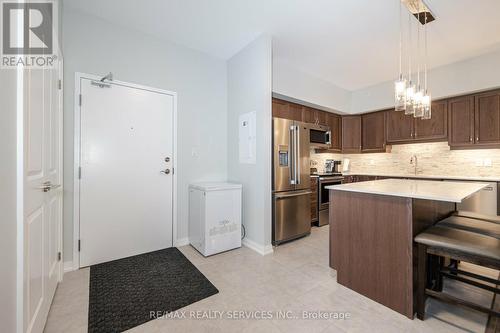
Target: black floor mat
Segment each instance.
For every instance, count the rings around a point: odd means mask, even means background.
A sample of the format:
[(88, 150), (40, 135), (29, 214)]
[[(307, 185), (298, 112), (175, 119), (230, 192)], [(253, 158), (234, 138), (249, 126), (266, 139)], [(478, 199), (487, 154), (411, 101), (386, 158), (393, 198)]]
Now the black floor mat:
[(165, 249), (92, 266), (90, 268), (89, 315), (88, 332), (121, 332), (152, 320), (151, 311), (171, 312), (218, 293), (218, 289), (176, 248)]

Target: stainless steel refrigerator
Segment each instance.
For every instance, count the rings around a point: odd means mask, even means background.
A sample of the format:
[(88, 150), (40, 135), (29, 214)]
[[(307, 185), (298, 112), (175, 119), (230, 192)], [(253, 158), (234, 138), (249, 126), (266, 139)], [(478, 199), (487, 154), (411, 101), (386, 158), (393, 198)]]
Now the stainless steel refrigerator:
[(273, 118), (273, 221), (272, 240), (274, 245), (309, 234), (311, 230), (311, 218), (310, 197), (311, 193), (310, 184), (310, 174), (309, 153), (310, 142), (308, 124), (280, 118)]

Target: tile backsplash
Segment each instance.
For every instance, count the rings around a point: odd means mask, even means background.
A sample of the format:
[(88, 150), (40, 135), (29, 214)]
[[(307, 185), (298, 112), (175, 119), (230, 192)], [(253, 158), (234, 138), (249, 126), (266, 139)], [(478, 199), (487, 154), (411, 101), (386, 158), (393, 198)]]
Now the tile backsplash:
[(350, 161), (350, 173), (389, 174), (405, 175), (414, 173), (414, 166), (410, 164), (410, 160), (413, 155), (417, 156), (418, 162), (417, 174), (427, 175), (472, 176), (500, 177), (500, 149), (455, 150), (451, 150), (446, 141), (436, 143), (429, 143), (398, 145), (393, 145), (391, 153), (349, 154), (338, 154), (320, 153), (318, 154), (311, 150), (311, 167), (316, 167), (321, 173), (324, 169), (324, 163), (326, 159), (331, 159), (342, 160), (347, 157)]

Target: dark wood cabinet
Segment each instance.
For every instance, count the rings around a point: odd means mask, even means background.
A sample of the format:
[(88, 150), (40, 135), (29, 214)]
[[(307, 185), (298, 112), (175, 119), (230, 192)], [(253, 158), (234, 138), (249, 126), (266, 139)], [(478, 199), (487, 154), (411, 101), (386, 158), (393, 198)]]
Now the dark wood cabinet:
[(308, 107), (304, 107), (303, 114), (303, 121), (307, 123), (317, 124), (322, 125), (327, 125), (327, 112), (326, 112)]
[(318, 208), (318, 178), (316, 177), (311, 177), (310, 186), (310, 188), (312, 192), (310, 195), (311, 211), (311, 223), (314, 222), (318, 221), (319, 218), (318, 213), (319, 215)]
[(453, 98), (448, 101), (448, 123), (450, 127), (449, 132), (448, 142), (451, 147), (459, 147), (472, 146), (474, 143), (474, 96), (464, 96), (466, 97)]
[(475, 95), (453, 98), (448, 101), (448, 108), (449, 130), (448, 142), (452, 150), (453, 149), (498, 148), (500, 148), (500, 90)]
[(402, 111), (387, 111), (387, 119), (386, 123), (387, 129), (387, 144), (395, 144), (421, 142), (446, 141), (448, 138), (448, 104), (446, 100), (442, 101), (436, 101), (432, 103), (432, 115), (431, 119), (427, 119), (415, 118), (411, 115), (407, 115)]
[(407, 115), (402, 111), (389, 110), (386, 117), (387, 143), (397, 144), (398, 143), (407, 143), (413, 139), (413, 129), (414, 125), (412, 116)]
[(409, 142), (413, 137), (413, 117), (405, 115), (405, 113), (400, 111), (391, 110), (387, 112), (387, 122), (386, 126), (387, 134), (387, 142), (390, 143)]
[(296, 104), (276, 99), (272, 99), (272, 113), (273, 117), (277, 117), (291, 120), (302, 121), (303, 115), (303, 106)]
[(386, 128), (385, 130), (386, 122), (386, 111), (377, 112), (366, 114), (361, 116), (362, 124), (361, 123), (362, 135), (362, 152), (386, 152)]
[(447, 140), (451, 149), (500, 148), (500, 89), (487, 92), (432, 102), (432, 119), (424, 120), (393, 110), (389, 110), (369, 113), (361, 115), (341, 116), (336, 114), (273, 98), (272, 103), (272, 111), (273, 117), (277, 117), (327, 126), (331, 129), (331, 148), (327, 150), (318, 150), (318, 152), (369, 153), (387, 151), (387, 146), (394, 144), (443, 141)]
[(361, 116), (342, 116), (342, 152), (347, 153), (357, 153), (361, 152), (362, 145), (361, 132), (362, 123), (361, 120)]
[(448, 138), (448, 104), (446, 100), (442, 101), (437, 101), (432, 103), (432, 115), (431, 119), (424, 120), (420, 118), (414, 119), (414, 140), (427, 142), (434, 141), (446, 141)]
[(340, 116), (331, 113), (327, 115), (327, 123), (331, 131), (331, 150), (337, 151), (341, 151), (342, 149), (342, 119)]
[(475, 144), (485, 146), (494, 145), (496, 146), (500, 144), (500, 91), (495, 91), (476, 95), (475, 97), (474, 122)]

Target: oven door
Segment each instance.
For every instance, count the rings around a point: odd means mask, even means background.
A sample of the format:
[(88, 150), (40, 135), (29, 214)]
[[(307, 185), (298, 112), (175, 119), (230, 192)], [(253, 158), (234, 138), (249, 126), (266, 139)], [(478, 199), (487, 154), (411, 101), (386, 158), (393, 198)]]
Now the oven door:
[(318, 197), (319, 210), (325, 210), (329, 208), (329, 190), (325, 188), (328, 186), (342, 184), (343, 180), (343, 177), (333, 177), (331, 178), (320, 178), (319, 187), (319, 199)]

